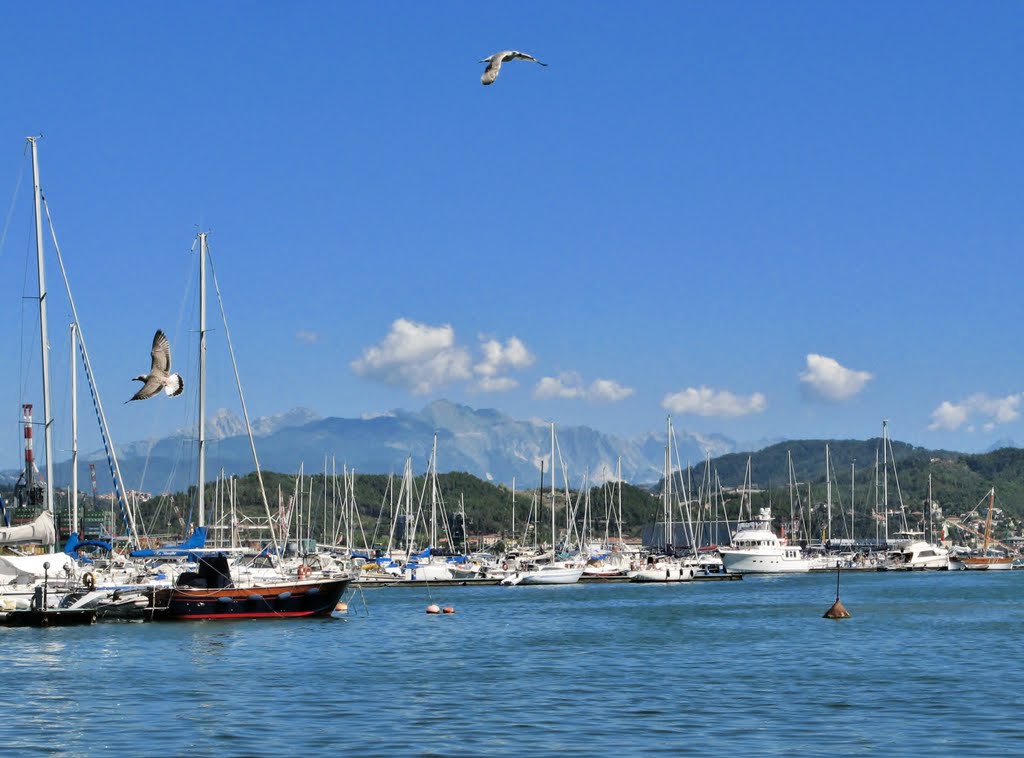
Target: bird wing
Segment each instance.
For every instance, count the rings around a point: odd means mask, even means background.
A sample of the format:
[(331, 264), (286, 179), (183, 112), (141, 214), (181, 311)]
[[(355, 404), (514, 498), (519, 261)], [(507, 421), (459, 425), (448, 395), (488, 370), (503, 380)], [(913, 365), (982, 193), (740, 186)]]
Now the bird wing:
[(512, 51), (509, 60), (514, 58), (518, 59), (531, 61), (543, 66), (547, 66), (549, 64), (543, 63), (532, 56), (528, 54), (516, 51)]
[(146, 379), (145, 383), (129, 401), (142, 400), (152, 397), (161, 391), (163, 384), (158, 377), (151, 376)]
[(502, 60), (501, 54), (497, 54), (492, 56), (481, 78), (481, 82), (485, 85), (492, 84), (496, 79), (500, 71)]
[(157, 330), (153, 340), (151, 352), (152, 363), (151, 366), (151, 374), (156, 374), (161, 373), (165, 375), (169, 372), (171, 363), (169, 342), (162, 330)]

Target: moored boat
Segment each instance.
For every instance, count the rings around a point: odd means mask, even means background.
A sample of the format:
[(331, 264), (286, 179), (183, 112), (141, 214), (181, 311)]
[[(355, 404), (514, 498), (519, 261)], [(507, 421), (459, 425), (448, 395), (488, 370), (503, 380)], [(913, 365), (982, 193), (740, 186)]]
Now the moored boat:
[(730, 546), (717, 548), (727, 573), (797, 573), (809, 571), (814, 565), (813, 561), (803, 555), (800, 546), (790, 544), (776, 535), (771, 528), (772, 519), (770, 508), (761, 508), (757, 517), (748, 522), (741, 523), (734, 535)]
[(154, 620), (199, 620), (277, 618), (316, 616), (327, 616), (333, 611), (351, 581), (350, 577), (288, 580), (252, 584), (247, 586), (236, 586), (232, 580), (227, 559), (223, 554), (201, 557), (196, 572), (182, 573), (174, 587), (154, 588), (149, 593), (151, 614)]
[(941, 545), (936, 545), (924, 540), (921, 532), (909, 531), (897, 532), (891, 543), (892, 546), (888, 552), (888, 562), (883, 568), (890, 570), (945, 570), (949, 568), (950, 558), (949, 550)]
[(550, 564), (543, 564), (531, 569), (513, 573), (502, 579), (500, 583), (505, 586), (526, 585), (561, 585), (578, 583), (583, 574), (584, 569), (583, 565), (570, 562), (557, 562)]
[(989, 504), (986, 519), (986, 525), (982, 550), (980, 554), (971, 554), (958, 556), (956, 562), (960, 564), (959, 568), (970, 570), (1008, 570), (1013, 568), (1013, 557), (1006, 554), (996, 554), (990, 551), (992, 521), (994, 509), (994, 487), (989, 492)]

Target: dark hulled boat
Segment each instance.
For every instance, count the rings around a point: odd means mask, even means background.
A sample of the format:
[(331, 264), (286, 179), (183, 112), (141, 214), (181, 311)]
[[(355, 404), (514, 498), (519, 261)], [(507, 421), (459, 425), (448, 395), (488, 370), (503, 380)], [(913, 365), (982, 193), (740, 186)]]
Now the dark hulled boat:
[(316, 616), (327, 616), (333, 611), (351, 581), (348, 577), (321, 579), (305, 579), (263, 583), (238, 588), (233, 584), (226, 555), (213, 555), (200, 558), (197, 571), (181, 574), (174, 587), (154, 588), (151, 592), (151, 612), (154, 620), (205, 620), (228, 619), (280, 618)]

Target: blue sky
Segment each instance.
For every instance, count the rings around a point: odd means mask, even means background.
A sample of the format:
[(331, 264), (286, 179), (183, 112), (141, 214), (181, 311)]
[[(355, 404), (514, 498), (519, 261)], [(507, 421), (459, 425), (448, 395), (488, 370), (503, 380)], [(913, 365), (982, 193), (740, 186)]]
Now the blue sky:
[[(40, 133), (41, 174), (115, 440), (124, 443), (189, 425), (194, 421), (194, 235), (208, 229), (251, 415), (272, 415), (298, 405), (345, 418), (424, 404), (437, 398), (626, 435), (662, 429), (668, 412), (678, 428), (741, 439), (874, 436), (888, 417), (894, 438), (932, 447), (980, 451), (1000, 439), (1023, 440), (1021, 298), (1024, 6), (1012, 3), (606, 3), (276, 3), (80, 4), (4, 7), (0, 35), (5, 62), (0, 148), (5, 366), (0, 454), (13, 468), (20, 459), (20, 403), (40, 402), (33, 316), (31, 181), (23, 137)], [(187, 382), (185, 401), (163, 398), (127, 405), (156, 327), (166, 329)], [(53, 257), (48, 262), (56, 440), (67, 448), (67, 308)], [(211, 298), (211, 409), (236, 406)], [(524, 49), (550, 66), (508, 62), (493, 87), (480, 86), (481, 58), (501, 49)], [(99, 440), (83, 416), (80, 445), (94, 449)]]

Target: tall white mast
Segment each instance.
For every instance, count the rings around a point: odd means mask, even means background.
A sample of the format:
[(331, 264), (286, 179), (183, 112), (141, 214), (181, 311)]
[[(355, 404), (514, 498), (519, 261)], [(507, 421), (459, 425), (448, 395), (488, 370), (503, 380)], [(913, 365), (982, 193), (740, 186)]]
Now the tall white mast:
[(671, 501), (672, 493), (671, 450), (672, 427), (671, 418), (668, 415), (666, 425), (666, 440), (663, 489), (663, 515), (665, 527), (664, 537), (665, 553), (669, 554), (670, 546), (672, 539), (672, 524)]
[(617, 459), (617, 519), (618, 535), (619, 549), (623, 550), (622, 531), (622, 485), (621, 462), (621, 455)]
[(43, 392), (44, 436), (44, 451), (46, 459), (46, 491), (45, 508), (52, 514), (54, 510), (52, 442), (51, 392), (50, 387), (48, 328), (42, 228), (41, 194), (36, 136), (26, 138), (31, 145), (34, 192), (34, 207), (38, 281), (42, 378)]
[(206, 271), (207, 233), (201, 231), (198, 235), (200, 244), (199, 343), (198, 436), (198, 475), (197, 500), (198, 526), (205, 526), (205, 503), (204, 499), (205, 479), (205, 425), (206, 383), (205, 375), (206, 353)]
[[(928, 478), (928, 492), (927, 515), (928, 519), (926, 525), (926, 529), (931, 532), (933, 542), (934, 534), (934, 530), (932, 527), (931, 519), (932, 505), (932, 475), (929, 471)], [(929, 540), (927, 531), (925, 535), (925, 541)]]
[(878, 474), (879, 464), (879, 459), (877, 447), (876, 448), (876, 455), (874, 467), (874, 502), (873, 517), (875, 528), (875, 541), (878, 542), (879, 534), (879, 524), (877, 519), (879, 499), (879, 478)]
[(851, 523), (850, 534), (851, 542), (855, 543), (855, 459), (851, 464), (851, 502), (850, 509)]
[(826, 467), (827, 493), (827, 523), (825, 532), (826, 538), (826, 542), (831, 539), (832, 509), (832, 504), (830, 462), (830, 456), (829, 445), (827, 442), (825, 447)]
[(513, 477), (512, 482), (512, 524), (511, 533), (514, 540), (516, 534), (515, 527), (515, 505), (516, 483), (515, 477)]
[(787, 459), (789, 482), (790, 512), (790, 526), (791, 530), (795, 522), (794, 499), (794, 489), (796, 485), (795, 480), (794, 469), (792, 461), (791, 451), (787, 449)]
[(884, 529), (884, 535), (886, 543), (888, 543), (888, 523), (889, 519), (888, 502), (888, 476), (888, 439), (887, 420), (883, 419), (883, 499)]
[(77, 405), (77, 376), (75, 356), (76, 350), (76, 323), (71, 323), (70, 329), (71, 403), (71, 475), (70, 494), (71, 516), (71, 533), (77, 534), (78, 530), (78, 432)]
[(433, 443), (430, 470), (431, 502), (431, 515), (430, 546), (433, 550), (437, 548), (437, 473), (436, 469), (437, 461), (437, 433), (435, 432), (433, 438)]
[[(551, 523), (552, 557), (552, 563), (554, 563), (556, 550), (555, 502), (555, 483), (556, 479), (555, 472), (555, 426), (553, 421), (550, 428), (551, 446), (551, 461), (552, 459), (550, 488), (551, 496)], [(568, 502), (566, 506), (568, 509)]]

